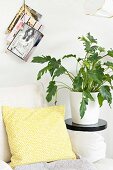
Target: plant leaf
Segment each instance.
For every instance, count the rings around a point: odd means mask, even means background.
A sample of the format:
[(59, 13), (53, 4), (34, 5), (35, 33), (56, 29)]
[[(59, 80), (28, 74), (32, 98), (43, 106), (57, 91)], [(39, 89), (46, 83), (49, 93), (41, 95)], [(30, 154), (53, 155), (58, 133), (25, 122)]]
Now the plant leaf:
[(47, 88), (47, 94), (46, 98), (49, 103), (51, 101), (53, 96), (55, 96), (55, 95), (57, 91), (57, 87), (55, 81), (50, 81), (49, 86)]
[(58, 77), (66, 72), (66, 69), (62, 66), (60, 66), (54, 73), (53, 79), (56, 77)]
[(83, 97), (81, 102), (80, 105), (80, 115), (81, 119), (84, 117), (86, 109), (86, 105), (88, 105), (88, 99)]
[(109, 68), (113, 70), (113, 63), (108, 61), (106, 61), (108, 62), (103, 64), (107, 66), (109, 67)]
[(111, 48), (109, 51), (108, 49), (108, 54), (106, 55), (113, 57), (113, 50)]
[(94, 101), (94, 99), (90, 92), (90, 91), (87, 90), (83, 92), (83, 95), (87, 98), (88, 98), (92, 101)]
[(101, 67), (101, 65), (97, 65), (95, 68), (95, 70), (89, 70), (88, 72), (89, 78), (90, 78), (95, 82), (99, 84), (101, 84), (103, 80), (104, 74), (104, 68)]
[(82, 86), (83, 90), (86, 89), (87, 89), (88, 85), (88, 80), (91, 78), (88, 79), (87, 75), (87, 71), (86, 73), (84, 67), (81, 67), (78, 74), (82, 77), (83, 81)]
[(70, 54), (69, 55), (65, 55), (62, 59), (69, 58), (73, 57), (76, 58), (76, 55)]
[(95, 39), (89, 32), (87, 35), (88, 40), (92, 43), (97, 43), (97, 39)]
[(99, 102), (100, 108), (103, 104), (104, 99), (101, 94), (101, 93), (98, 93), (98, 97), (97, 95), (98, 99), (98, 104)]
[(78, 58), (77, 61), (79, 62), (84, 59), (81, 58)]
[(83, 37), (78, 37), (78, 39), (79, 39), (84, 43), (82, 44), (86, 47), (85, 48), (84, 50), (88, 53), (89, 52), (91, 48), (91, 44), (89, 40), (88, 41), (87, 37), (81, 36)]
[(79, 37), (78, 39), (79, 39), (84, 43), (82, 44), (86, 47), (85, 48), (84, 50), (88, 53), (94, 53), (98, 48), (98, 46), (94, 45), (92, 47), (92, 44), (97, 44), (97, 40), (95, 39), (94, 38), (89, 32), (86, 36)]
[(34, 57), (32, 61), (32, 62), (37, 63), (45, 63), (51, 60), (51, 57), (49, 56), (44, 56), (40, 57), (42, 56), (36, 56), (38, 57)]
[(83, 63), (89, 70), (90, 67), (90, 62), (89, 64), (88, 60), (84, 60)]
[(88, 71), (89, 78), (90, 78), (95, 82), (101, 84), (101, 79), (100, 81), (98, 73), (95, 69), (95, 71), (90, 70), (92, 71)]
[(103, 99), (108, 101), (109, 105), (112, 103), (112, 97), (109, 86), (105, 85), (106, 86), (101, 86), (99, 90), (99, 92), (103, 98)]
[(49, 72), (51, 76), (52, 78), (56, 69), (57, 70), (61, 65), (61, 60), (60, 59), (58, 60), (54, 59), (56, 58), (51, 58), (51, 59), (48, 64), (49, 68), (50, 66)]
[(101, 47), (98, 47), (98, 50), (101, 52), (105, 52), (105, 48)]
[(48, 69), (49, 71), (49, 66), (47, 66), (45, 67), (39, 71), (37, 76), (37, 80), (42, 79), (40, 78), (44, 75), (43, 74), (47, 73)]
[(80, 91), (78, 92), (82, 91), (82, 84), (83, 80), (82, 77), (80, 77), (79, 75), (75, 77), (73, 83), (73, 91)]
[(111, 84), (112, 76), (108, 75), (110, 74), (105, 74), (104, 76), (104, 80), (110, 83), (111, 86)]
[(88, 57), (88, 60), (95, 63), (103, 57), (97, 55), (99, 54), (97, 52), (93, 54)]
[(61, 59), (57, 60), (55, 58), (51, 58), (50, 62), (49, 60), (49, 65), (51, 65), (51, 67), (56, 68), (58, 68), (61, 64)]

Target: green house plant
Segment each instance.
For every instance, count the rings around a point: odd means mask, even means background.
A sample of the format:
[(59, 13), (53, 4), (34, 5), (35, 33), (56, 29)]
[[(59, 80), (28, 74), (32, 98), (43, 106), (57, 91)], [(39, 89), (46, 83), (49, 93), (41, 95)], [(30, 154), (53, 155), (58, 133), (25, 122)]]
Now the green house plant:
[[(32, 62), (37, 63), (47, 63), (47, 65), (38, 72), (37, 80), (41, 79), (41, 78), (45, 73), (49, 72), (51, 77), (51, 79), (47, 88), (47, 94), (46, 98), (49, 103), (52, 99), (57, 93), (59, 89), (66, 88), (72, 92), (75, 93), (81, 94), (80, 100), (78, 100), (75, 96), (76, 102), (79, 101), (79, 115), (82, 120), (85, 116), (89, 103), (94, 103), (97, 101), (99, 107), (103, 106), (103, 101), (107, 101), (110, 106), (112, 102), (112, 98), (111, 89), (113, 89), (112, 83), (113, 77), (113, 62), (112, 62), (108, 60), (108, 56), (112, 57), (113, 59), (113, 51), (112, 49), (108, 50), (98, 45), (97, 40), (89, 33), (85, 36), (79, 37), (78, 39), (82, 42), (84, 46), (85, 56), (80, 58), (79, 58), (75, 55), (72, 54), (66, 55), (59, 59), (49, 56), (37, 56), (33, 58)], [(76, 60), (75, 65), (77, 61), (79, 66), (78, 71), (77, 73), (73, 73), (71, 72), (63, 66), (63, 60), (68, 59), (73, 58), (73, 60)], [(57, 80), (59, 76), (64, 75), (65, 75), (67, 79), (67, 76), (71, 81), (71, 86), (68, 85), (64, 82), (58, 82)], [(106, 62), (103, 62), (103, 58), (106, 58)], [(96, 96), (92, 95), (96, 93)]]

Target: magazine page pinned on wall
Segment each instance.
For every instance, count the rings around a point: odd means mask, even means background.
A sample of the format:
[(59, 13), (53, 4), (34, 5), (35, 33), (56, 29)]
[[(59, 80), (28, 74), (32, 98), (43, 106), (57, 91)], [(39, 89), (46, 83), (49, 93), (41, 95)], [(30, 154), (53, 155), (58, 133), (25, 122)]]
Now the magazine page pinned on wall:
[(12, 21), (9, 25), (6, 31), (6, 34), (12, 33), (11, 32), (15, 26), (22, 16), (26, 14), (27, 15), (30, 17), (29, 24), (32, 28), (36, 21), (38, 21), (39, 22), (42, 17), (42, 15), (33, 9), (28, 6), (29, 5), (23, 4), (22, 6), (17, 13)]
[(37, 46), (43, 37), (43, 34), (38, 30), (37, 30), (34, 28), (25, 23), (24, 22), (23, 29), (19, 30), (18, 32), (12, 41), (9, 45), (7, 49), (14, 54), (20, 58), (25, 61), (27, 61), (29, 57), (29, 53), (30, 53), (34, 46)]
[(7, 45), (9, 45), (14, 38), (18, 32), (19, 30), (23, 29), (24, 22), (25, 23), (26, 23), (31, 26), (32, 25), (33, 25), (35, 29), (40, 31), (40, 29), (42, 26), (43, 25), (39, 22), (37, 20), (34, 24), (34, 26), (31, 19), (31, 17), (26, 14), (24, 14), (18, 21), (17, 23), (14, 27), (10, 34), (8, 35), (7, 40)]

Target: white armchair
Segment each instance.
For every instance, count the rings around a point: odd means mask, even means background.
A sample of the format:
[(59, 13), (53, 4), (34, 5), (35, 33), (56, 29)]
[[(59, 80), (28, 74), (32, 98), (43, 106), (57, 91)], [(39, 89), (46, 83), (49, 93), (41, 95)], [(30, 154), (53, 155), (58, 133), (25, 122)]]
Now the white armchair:
[(0, 161), (0, 170), (12, 170), (12, 168), (6, 163), (4, 161)]
[(94, 163), (94, 167), (95, 166), (97, 170), (113, 170), (113, 159), (111, 159), (105, 158), (107, 159), (102, 159)]
[[(46, 105), (46, 103), (44, 99), (43, 87), (35, 84), (36, 85), (30, 85), (17, 87), (7, 88), (0, 88), (0, 92), (1, 100), (0, 106), (5, 105), (12, 105), (16, 106), (35, 107), (42, 107)], [(7, 144), (7, 137), (3, 138), (5, 134), (4, 135), (5, 128), (4, 130), (4, 126), (0, 126), (1, 127), (0, 132), (1, 139), (5, 140), (3, 141), (1, 141), (0, 146), (1, 147), (0, 152), (0, 159), (6, 161), (6, 162), (10, 160), (9, 154), (10, 156), (9, 150)], [(95, 166), (97, 170), (113, 170), (113, 159), (108, 159), (104, 158), (106, 159), (102, 159), (94, 163), (94, 167)], [(10, 166), (4, 162), (2, 161), (0, 161), (0, 170), (12, 170)], [(2, 122), (2, 117), (1, 115), (1, 120), (0, 123)], [(5, 152), (5, 156), (4, 154)], [(0, 113), (1, 114), (1, 111)]]

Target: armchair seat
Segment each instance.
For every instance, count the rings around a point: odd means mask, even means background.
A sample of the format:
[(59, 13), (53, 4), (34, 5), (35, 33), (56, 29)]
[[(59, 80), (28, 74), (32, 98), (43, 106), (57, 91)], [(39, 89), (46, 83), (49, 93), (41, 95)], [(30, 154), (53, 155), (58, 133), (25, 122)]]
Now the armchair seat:
[(96, 162), (94, 164), (97, 170), (113, 170), (113, 159), (111, 159), (105, 158), (107, 159), (103, 159)]

